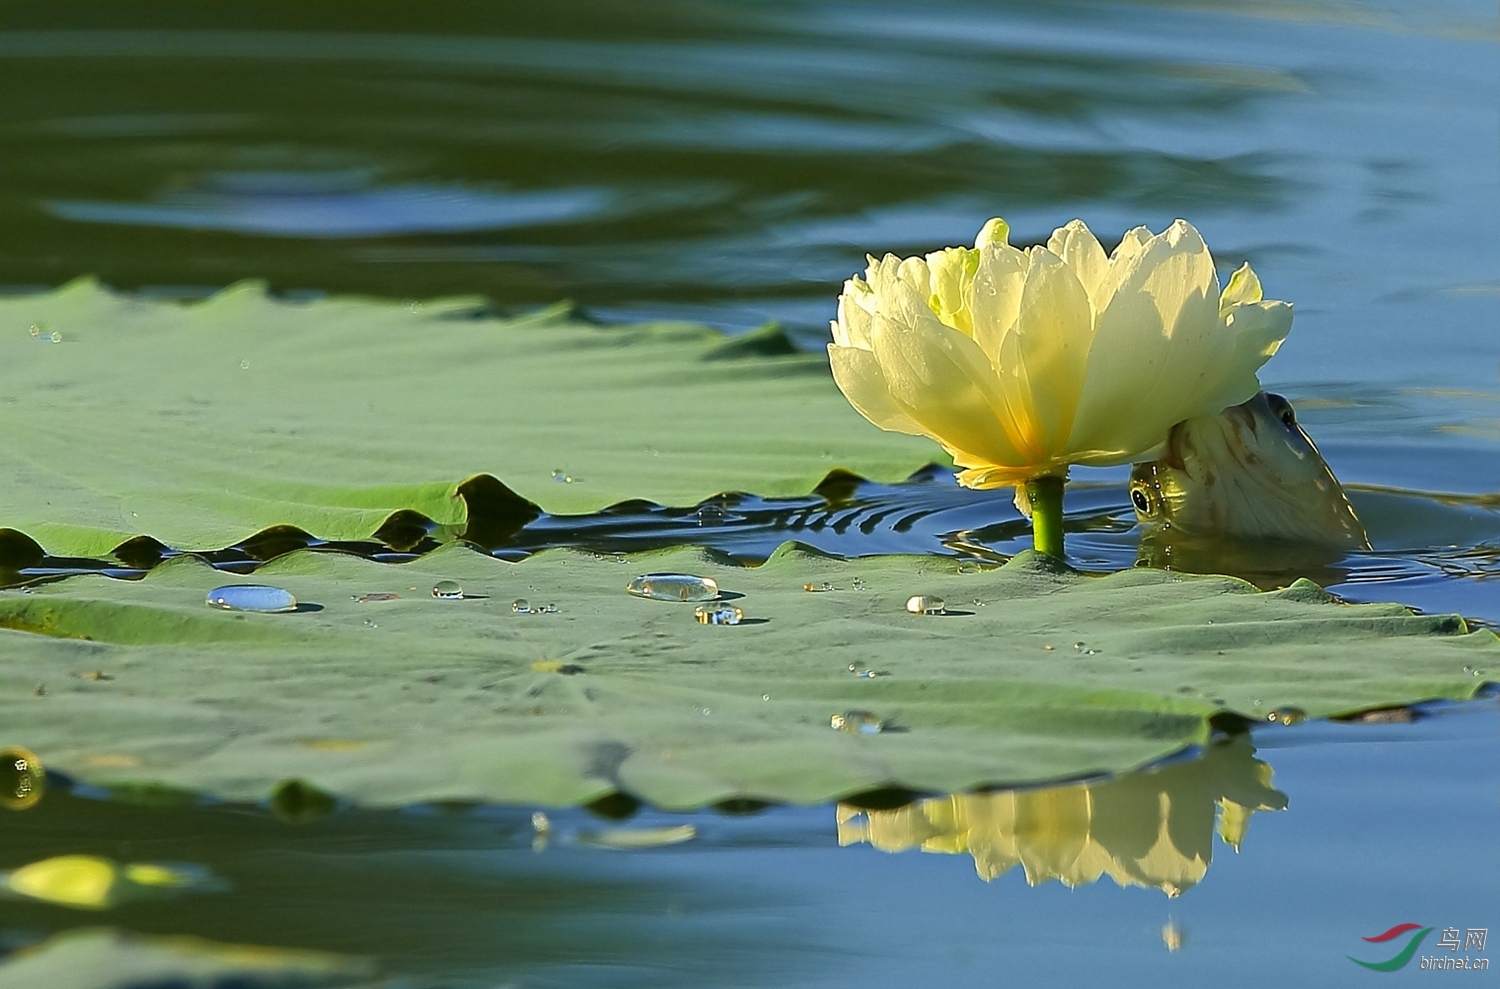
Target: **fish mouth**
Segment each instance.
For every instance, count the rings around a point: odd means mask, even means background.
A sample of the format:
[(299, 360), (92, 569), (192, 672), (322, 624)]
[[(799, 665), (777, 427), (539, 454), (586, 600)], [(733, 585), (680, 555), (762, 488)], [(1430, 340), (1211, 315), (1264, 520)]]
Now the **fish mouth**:
[(1311, 439), (1297, 422), (1291, 406), (1283, 397), (1262, 392), (1250, 400), (1219, 413), (1185, 420), (1172, 428), (1157, 460), (1134, 465), (1130, 489), (1131, 501), (1139, 520), (1158, 535), (1179, 539), (1273, 543), (1343, 550), (1370, 549), (1368, 538), (1343, 489)]

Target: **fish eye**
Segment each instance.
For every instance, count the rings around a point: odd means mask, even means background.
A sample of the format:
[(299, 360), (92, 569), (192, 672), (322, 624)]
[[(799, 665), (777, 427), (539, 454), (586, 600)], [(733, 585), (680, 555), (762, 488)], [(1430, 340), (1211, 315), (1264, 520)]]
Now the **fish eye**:
[(1266, 393), (1267, 402), (1273, 413), (1287, 428), (1293, 428), (1298, 424), (1293, 407), (1284, 397), (1271, 393)]
[(1144, 515), (1151, 515), (1151, 509), (1150, 502), (1145, 492), (1141, 488), (1137, 487), (1131, 490), (1131, 500), (1133, 505), (1138, 512)]

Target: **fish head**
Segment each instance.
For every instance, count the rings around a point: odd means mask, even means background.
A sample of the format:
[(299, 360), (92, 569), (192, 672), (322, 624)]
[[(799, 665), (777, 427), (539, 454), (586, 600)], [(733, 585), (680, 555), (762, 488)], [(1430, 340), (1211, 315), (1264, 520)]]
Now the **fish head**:
[(1291, 405), (1283, 396), (1262, 392), (1250, 400), (1217, 413), (1184, 420), (1172, 428), (1156, 459), (1133, 466), (1129, 494), (1138, 519), (1150, 532), (1176, 540), (1255, 542), (1344, 550), (1369, 549), (1368, 538), (1343, 489), (1297, 418)]

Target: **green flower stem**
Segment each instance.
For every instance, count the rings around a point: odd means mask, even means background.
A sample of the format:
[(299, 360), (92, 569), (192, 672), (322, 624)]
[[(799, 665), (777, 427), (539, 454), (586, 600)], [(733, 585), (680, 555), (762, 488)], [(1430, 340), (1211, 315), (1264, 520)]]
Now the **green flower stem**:
[(1063, 524), (1063, 505), (1064, 479), (1056, 476), (1042, 476), (1026, 481), (1026, 490), (1032, 509), (1033, 543), (1035, 551), (1061, 559), (1065, 558)]

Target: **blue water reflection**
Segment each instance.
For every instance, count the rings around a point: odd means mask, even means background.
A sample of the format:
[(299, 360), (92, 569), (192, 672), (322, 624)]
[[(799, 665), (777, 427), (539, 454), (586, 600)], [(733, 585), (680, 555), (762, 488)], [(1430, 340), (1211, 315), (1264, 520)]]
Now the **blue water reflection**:
[(611, 199), (604, 190), (585, 188), (506, 193), (419, 184), (377, 186), (358, 173), (236, 173), (210, 176), (201, 188), (170, 192), (153, 205), (72, 200), (47, 202), (44, 206), (56, 217), (76, 222), (165, 227), (189, 230), (218, 230), (257, 235), (306, 238), (360, 238), (402, 234), (480, 231), (580, 221), (605, 211)]
[[(871, 251), (916, 251), (967, 240), (989, 215), (1007, 215), (1019, 241), (1039, 241), (1060, 221), (1079, 214), (1107, 238), (1142, 221), (1160, 229), (1178, 214), (1193, 218), (1228, 267), (1252, 259), (1273, 295), (1299, 304), (1298, 326), (1267, 379), (1281, 388), (1350, 382), (1495, 388), (1498, 353), (1487, 333), (1500, 301), (1487, 235), (1500, 219), (1494, 160), (1495, 11), (1486, 4), (1214, 4), (1192, 9), (1152, 4), (837, 3), (808, 0), (761, 6), (658, 3), (642, 18), (626, 3), (565, 4), (550, 12), (432, 10), (421, 17), (378, 3), (352, 23), (272, 1), (236, 17), (204, 10), (167, 24), (123, 6), (74, 30), (67, 5), (20, 19), (0, 35), (0, 55), (13, 96), (0, 111), (0, 136), (15, 167), (0, 204), (28, 249), (0, 251), (0, 280), (34, 285), (93, 270), (122, 287), (267, 276), (279, 286), (398, 292), (405, 296), (476, 290), (515, 307), (570, 297), (611, 316), (689, 315), (736, 329), (770, 316), (819, 335), (840, 281)], [(287, 175), (312, 185), (349, 172), (375, 177), (356, 188), (275, 190)]]

